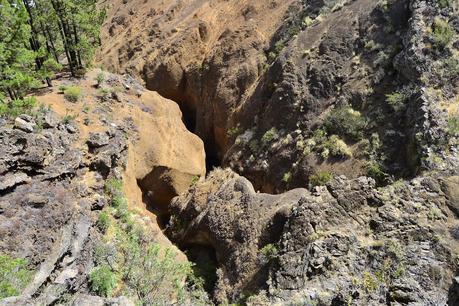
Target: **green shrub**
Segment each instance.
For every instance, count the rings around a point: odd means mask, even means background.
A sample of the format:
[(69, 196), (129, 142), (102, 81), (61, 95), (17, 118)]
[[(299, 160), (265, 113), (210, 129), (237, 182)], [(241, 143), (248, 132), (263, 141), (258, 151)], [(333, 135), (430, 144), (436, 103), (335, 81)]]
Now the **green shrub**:
[(122, 207), (125, 203), (126, 205), (126, 200), (124, 196), (121, 194), (116, 194), (112, 196), (111, 202), (112, 206), (116, 208)]
[(326, 185), (333, 177), (332, 173), (327, 171), (321, 171), (314, 174), (309, 177), (309, 182), (311, 186), (311, 187), (320, 186)]
[(240, 133), (241, 135), (242, 130), (239, 125), (238, 126), (232, 127), (227, 130), (227, 136), (230, 137), (234, 137), (239, 135)]
[(441, 219), (443, 215), (442, 211), (438, 208), (436, 207), (432, 207), (429, 211), (428, 215), (427, 216), (429, 220), (433, 221)]
[(373, 178), (379, 184), (383, 184), (387, 179), (388, 175), (381, 169), (381, 165), (378, 163), (373, 161), (367, 163), (366, 166), (367, 175)]
[(282, 180), (283, 182), (288, 183), (291, 181), (292, 177), (292, 173), (290, 171), (285, 173), (284, 174)]
[[(118, 237), (120, 254), (120, 263), (122, 279), (129, 289), (141, 298), (142, 305), (165, 305), (169, 301), (171, 296), (176, 296), (179, 301), (183, 301), (187, 293), (184, 280), (192, 278), (193, 271), (191, 262), (181, 262), (176, 259), (176, 253), (171, 249), (161, 247), (158, 243), (142, 244), (137, 236), (123, 232), (122, 237)], [(193, 279), (194, 284), (188, 284), (192, 286), (197, 285), (196, 292), (202, 291), (202, 281)]]
[(72, 86), (65, 89), (64, 94), (64, 98), (70, 102), (74, 102), (72, 103), (78, 102), (78, 101), (80, 98), (82, 93), (80, 88), (76, 86)]
[(269, 144), (272, 140), (274, 140), (278, 138), (278, 132), (276, 128), (274, 127), (269, 130), (265, 132), (265, 133), (262, 137), (262, 143), (265, 145)]
[(325, 120), (324, 125), (325, 128), (328, 133), (350, 138), (352, 140), (357, 141), (363, 138), (363, 132), (367, 124), (366, 119), (362, 116), (360, 112), (354, 110), (348, 106), (343, 106), (332, 110)]
[(310, 17), (308, 16), (304, 18), (303, 21), (303, 26), (305, 27), (309, 27), (313, 24), (314, 20)]
[(62, 119), (62, 123), (64, 124), (68, 124), (72, 122), (77, 116), (76, 115), (66, 114)]
[(27, 261), (24, 259), (15, 259), (7, 255), (0, 254), (0, 300), (7, 297), (19, 295), (29, 282), (32, 277), (32, 273), (27, 267)]
[[(118, 285), (123, 289), (123, 294), (138, 297), (138, 305), (166, 305), (170, 303), (171, 298), (176, 299), (178, 305), (188, 304), (193, 305), (209, 305), (209, 300), (203, 288), (203, 281), (194, 275), (193, 266), (190, 262), (178, 260), (172, 249), (165, 248), (154, 242), (150, 232), (146, 232), (141, 222), (137, 222), (136, 215), (128, 209), (128, 203), (123, 194), (123, 181), (114, 178), (106, 180), (104, 188), (105, 192), (116, 208), (107, 210), (107, 214), (111, 213), (114, 218), (107, 217), (110, 221), (110, 231), (101, 242), (96, 245), (94, 252), (94, 259), (97, 266), (90, 274), (91, 290), (100, 295), (110, 296)], [(106, 221), (100, 221), (107, 218), (101, 216), (105, 211), (99, 215), (98, 226), (105, 227)]]
[(111, 98), (113, 90), (110, 88), (99, 88), (97, 92), (98, 98), (102, 100), (103, 101), (107, 101)]
[(271, 261), (278, 257), (278, 252), (279, 252), (277, 248), (274, 244), (268, 244), (259, 250), (259, 253), (263, 255), (268, 261)]
[(68, 86), (66, 85), (61, 85), (58, 87), (58, 91), (61, 93), (64, 93), (68, 88)]
[(376, 50), (377, 48), (377, 44), (372, 40), (368, 41), (367, 41), (364, 46), (367, 49), (371, 51)]
[(4, 117), (13, 118), (19, 116), (17, 115), (26, 114), (30, 114), (33, 108), (35, 107), (36, 103), (36, 98), (34, 97), (26, 97), (26, 98), (9, 101), (0, 102), (0, 117)]
[(332, 156), (339, 157), (349, 158), (352, 157), (352, 153), (350, 149), (345, 142), (335, 135), (333, 135), (326, 141), (325, 146), (325, 148), (329, 150), (329, 152)]
[(453, 56), (449, 57), (443, 61), (443, 68), (441, 72), (441, 77), (446, 80), (450, 80), (455, 78), (459, 76), (459, 59)]
[(194, 175), (191, 180), (191, 186), (195, 186), (199, 181), (200, 180), (200, 176), (198, 175)]
[(405, 93), (401, 92), (394, 92), (390, 94), (387, 94), (386, 96), (386, 100), (389, 105), (394, 109), (394, 111), (398, 112), (402, 110), (406, 107), (406, 104), (405, 103), (407, 99), (407, 95)]
[(448, 124), (447, 126), (448, 130), (448, 134), (452, 136), (457, 135), (459, 134), (459, 116), (453, 116), (448, 119)]
[(101, 73), (98, 73), (96, 77), (97, 87), (99, 87), (105, 80), (105, 74), (103, 72), (99, 72)]
[(365, 273), (364, 271), (363, 277), (362, 284), (366, 292), (370, 293), (377, 289), (378, 285), (378, 279), (373, 275), (369, 272), (367, 270)]
[(440, 18), (436, 18), (434, 21), (433, 26), (433, 40), (435, 44), (436, 48), (443, 49), (451, 42), (455, 35), (455, 33), (454, 29), (450, 26), (448, 22)]
[(109, 214), (105, 211), (102, 211), (99, 215), (97, 222), (97, 226), (101, 232), (105, 233), (109, 227), (110, 225), (110, 218)]
[(106, 194), (111, 195), (124, 192), (123, 191), (123, 184), (122, 180), (117, 179), (113, 178), (111, 178), (105, 181), (104, 190)]
[(89, 277), (90, 279), (90, 286), (92, 291), (102, 296), (110, 297), (113, 291), (117, 286), (117, 279), (116, 275), (108, 265), (103, 265), (94, 268), (90, 273)]
[(450, 2), (451, 0), (437, 0), (437, 2), (441, 9), (442, 8), (446, 8), (451, 6), (451, 3)]

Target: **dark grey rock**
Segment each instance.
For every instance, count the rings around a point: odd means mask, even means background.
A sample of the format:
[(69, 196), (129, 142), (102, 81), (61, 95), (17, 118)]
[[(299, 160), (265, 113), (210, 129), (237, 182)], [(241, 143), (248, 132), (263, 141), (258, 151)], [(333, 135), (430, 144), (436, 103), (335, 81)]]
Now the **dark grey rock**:
[(88, 146), (92, 147), (93, 148), (98, 148), (103, 146), (108, 145), (110, 139), (109, 135), (105, 132), (98, 132), (96, 133), (90, 133), (89, 138), (87, 142)]

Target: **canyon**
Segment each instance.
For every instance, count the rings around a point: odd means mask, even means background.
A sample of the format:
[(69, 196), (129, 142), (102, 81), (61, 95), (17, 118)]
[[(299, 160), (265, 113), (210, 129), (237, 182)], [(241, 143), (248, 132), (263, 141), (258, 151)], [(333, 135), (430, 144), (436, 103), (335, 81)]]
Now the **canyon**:
[[(94, 66), (82, 79), (59, 76), (53, 89), (43, 89), (35, 94), (41, 106), (33, 115), (22, 114), (12, 119), (0, 119), (0, 252), (28, 259), (33, 276), (20, 294), (0, 300), (0, 305), (404, 305), (459, 305), (458, 255), (459, 251), (459, 9), (454, 1), (428, 0), (326, 0), (290, 1), (266, 0), (108, 0), (98, 3), (107, 13)], [(109, 292), (95, 290), (94, 270), (105, 267), (118, 277)], [(78, 87), (83, 94), (74, 102), (64, 96), (69, 87)]]

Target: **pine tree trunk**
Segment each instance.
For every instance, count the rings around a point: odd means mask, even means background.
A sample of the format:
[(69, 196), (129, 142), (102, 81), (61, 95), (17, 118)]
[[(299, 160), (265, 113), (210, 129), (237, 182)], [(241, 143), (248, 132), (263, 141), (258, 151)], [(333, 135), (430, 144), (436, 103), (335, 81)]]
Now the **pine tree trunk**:
[(15, 100), (15, 97), (13, 91), (9, 88), (7, 88), (7, 91), (11, 99), (11, 100)]
[(47, 37), (47, 41), (48, 41), (51, 47), (52, 51), (52, 53), (57, 63), (59, 63), (59, 57), (53, 41), (54, 39), (48, 27), (45, 27), (45, 37)]
[[(38, 34), (35, 27), (34, 22), (33, 15), (28, 0), (23, 0), (23, 2), (25, 6), (29, 16), (29, 24), (31, 28), (31, 36), (30, 40), (31, 48), (33, 51), (38, 52), (40, 48), (40, 46), (39, 42), (37, 38)], [(43, 62), (43, 58), (39, 57), (36, 57), (35, 60), (37, 68), (37, 71), (41, 69)]]
[(66, 55), (71, 73), (72, 76), (76, 76), (75, 73), (75, 56), (71, 46), (67, 23), (64, 17), (64, 13), (61, 7), (57, 1), (53, 0), (51, 0), (52, 5), (54, 9), (59, 20), (59, 24), (60, 32), (62, 39)]
[(69, 66), (71, 73), (72, 76), (75, 76), (75, 72), (69, 49), (67, 44), (67, 40), (66, 40), (64, 31), (60, 23), (59, 28), (60, 26), (60, 32), (63, 42), (64, 48)]
[[(73, 22), (73, 31), (75, 39), (75, 45), (78, 45), (79, 41), (77, 29), (74, 20)], [(80, 51), (78, 49), (77, 54), (77, 56), (79, 68), (81, 68), (83, 67), (81, 57)]]

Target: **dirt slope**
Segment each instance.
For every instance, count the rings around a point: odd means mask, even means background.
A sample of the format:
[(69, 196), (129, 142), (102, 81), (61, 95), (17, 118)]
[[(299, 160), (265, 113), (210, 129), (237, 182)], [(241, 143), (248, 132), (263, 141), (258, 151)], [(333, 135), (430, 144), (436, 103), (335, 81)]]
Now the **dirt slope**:
[(121, 0), (102, 3), (108, 7), (108, 18), (103, 28), (102, 45), (98, 62), (106, 68), (116, 72), (128, 72), (144, 80), (148, 89), (155, 90), (162, 95), (179, 103), (184, 113), (187, 126), (203, 139), (206, 145), (208, 155), (216, 162), (221, 160), (227, 144), (227, 129), (228, 121), (233, 109), (237, 106), (245, 92), (255, 81), (262, 72), (265, 59), (263, 49), (268, 46), (273, 35), (283, 20), (292, 1), (216, 1), (130, 1), (123, 5)]

